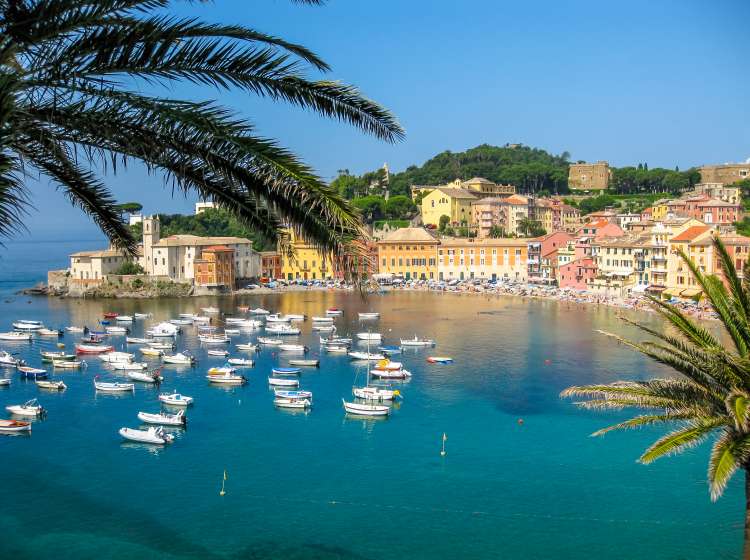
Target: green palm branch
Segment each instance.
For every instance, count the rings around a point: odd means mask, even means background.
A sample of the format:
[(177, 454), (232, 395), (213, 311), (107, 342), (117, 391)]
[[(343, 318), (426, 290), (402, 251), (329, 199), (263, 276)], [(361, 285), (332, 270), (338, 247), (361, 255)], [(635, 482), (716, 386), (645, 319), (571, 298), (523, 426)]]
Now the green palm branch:
[(721, 240), (715, 236), (713, 245), (721, 267), (722, 277), (704, 274), (682, 251), (679, 255), (688, 266), (720, 320), (727, 336), (718, 337), (670, 304), (651, 298), (655, 308), (668, 324), (668, 328), (662, 331), (625, 319), (651, 337), (645, 342), (634, 342), (610, 333), (605, 333), (658, 362), (674, 369), (679, 375), (674, 378), (619, 382), (603, 385), (569, 387), (560, 396), (582, 398), (577, 405), (591, 409), (646, 409), (650, 412), (597, 431), (592, 435), (602, 435), (611, 431), (660, 424), (673, 427), (671, 431), (652, 444), (640, 457), (640, 462), (649, 463), (661, 457), (680, 453), (713, 437), (713, 445), (708, 468), (708, 483), (711, 499), (716, 500), (721, 496), (736, 470), (744, 470), (747, 497), (744, 558), (750, 558), (750, 371), (750, 286), (747, 275), (740, 276)]
[[(391, 113), (363, 96), (355, 87), (334, 81), (309, 79), (308, 72), (328, 72), (329, 66), (308, 48), (243, 26), (210, 24), (193, 19), (164, 15), (170, 0), (0, 0), (0, 235), (7, 236), (20, 228), (30, 197), (24, 185), (25, 174), (32, 171), (44, 174), (77, 206), (90, 215), (114, 244), (134, 255), (138, 244), (121, 218), (115, 198), (97, 174), (100, 169), (115, 171), (138, 160), (151, 172), (160, 172), (173, 189), (201, 194), (234, 213), (246, 225), (275, 240), (285, 224), (321, 251), (351, 252), (351, 241), (361, 236), (361, 222), (357, 210), (292, 153), (272, 140), (259, 136), (251, 123), (212, 101), (188, 101), (141, 93), (143, 83), (167, 90), (181, 81), (210, 86), (219, 90), (239, 89), (248, 93), (297, 106), (346, 123), (387, 142), (399, 141), (405, 133)], [(297, 0), (301, 4), (320, 4), (320, 0)]]

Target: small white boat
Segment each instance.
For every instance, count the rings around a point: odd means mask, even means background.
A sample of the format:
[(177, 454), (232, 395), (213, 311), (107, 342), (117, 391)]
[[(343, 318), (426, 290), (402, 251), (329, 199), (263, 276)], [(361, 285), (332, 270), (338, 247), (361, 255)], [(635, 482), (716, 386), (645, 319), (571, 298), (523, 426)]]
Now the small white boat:
[(158, 371), (159, 370), (151, 372), (131, 371), (127, 374), (129, 379), (135, 381), (153, 384), (159, 384), (163, 379), (163, 378)]
[(221, 311), (218, 308), (214, 307), (205, 307), (200, 309), (202, 312), (208, 314), (217, 314)]
[(262, 337), (258, 337), (256, 341), (260, 344), (271, 346), (278, 346), (284, 343), (282, 339), (276, 338)]
[(143, 347), (138, 350), (145, 356), (152, 356), (159, 357), (163, 355), (163, 350), (157, 348), (151, 347)]
[(193, 322), (196, 324), (206, 324), (211, 322), (211, 318), (207, 316), (199, 316), (197, 315), (193, 317)]
[(252, 359), (236, 358), (231, 358), (226, 361), (232, 366), (247, 367), (254, 367), (254, 362)]
[(86, 363), (85, 361), (75, 360), (63, 360), (53, 359), (52, 364), (53, 368), (62, 369), (77, 369), (85, 365)]
[(327, 316), (313, 316), (311, 320), (315, 323), (333, 323), (334, 321), (333, 317)]
[(325, 338), (321, 336), (319, 339), (321, 344), (344, 345), (350, 345), (353, 339), (348, 338), (332, 336)]
[(328, 308), (326, 311), (326, 315), (329, 316), (340, 316), (344, 313), (342, 309), (337, 309), (339, 308), (331, 307), (333, 308)]
[(115, 321), (120, 322), (133, 322), (134, 320), (133, 316), (125, 315), (118, 315), (115, 317)]
[(356, 333), (356, 337), (360, 340), (369, 341), (374, 341), (378, 342), (381, 341), (382, 337), (380, 333), (364, 332)]
[(182, 406), (186, 407), (190, 405), (194, 402), (194, 398), (187, 396), (175, 392), (173, 393), (168, 393), (160, 394), (158, 398), (160, 402), (168, 405), (177, 406)]
[(273, 375), (281, 375), (285, 376), (292, 375), (298, 375), (301, 373), (301, 369), (298, 367), (275, 367), (271, 369)]
[(356, 360), (379, 361), (384, 359), (386, 357), (382, 354), (378, 354), (358, 351), (352, 351), (347, 353), (351, 359)]
[(336, 353), (345, 354), (349, 351), (349, 347), (344, 345), (325, 345), (324, 348), (328, 353)]
[(179, 364), (190, 365), (194, 364), (196, 360), (193, 356), (182, 353), (178, 353), (173, 355), (165, 355), (161, 358), (163, 362), (169, 364)]
[(271, 311), (261, 308), (254, 308), (256, 309), (251, 309), (249, 312), (254, 315), (269, 315)]
[(343, 406), (347, 414), (362, 416), (387, 416), (390, 412), (390, 407), (383, 405), (348, 402), (342, 399)]
[(241, 329), (235, 329), (233, 328), (229, 329), (225, 328), (224, 330), (224, 334), (229, 336), (230, 335), (239, 335), (241, 331), (239, 330)]
[(297, 344), (282, 344), (278, 346), (279, 350), (283, 351), (296, 352), (301, 352), (305, 353), (309, 351), (309, 350), (306, 346)]
[(249, 319), (251, 320), (245, 320), (241, 322), (233, 324), (242, 329), (253, 329), (261, 327), (264, 324), (260, 321), (256, 320)]
[(149, 341), (148, 346), (155, 349), (166, 350), (170, 350), (174, 348), (175, 344), (171, 342), (150, 342)]
[(163, 322), (148, 330), (146, 333), (147, 334), (152, 337), (173, 337), (177, 335), (180, 331), (179, 327), (170, 323)]
[(278, 314), (271, 314), (266, 316), (266, 323), (289, 323), (290, 319), (286, 316), (282, 316)]
[(42, 328), (37, 331), (37, 332), (40, 336), (59, 337), (63, 336), (63, 331), (54, 329)]
[[(54, 360), (65, 360), (72, 361), (76, 359), (76, 354), (69, 354), (64, 351), (40, 351), (40, 355), (43, 362), (50, 362)], [(5, 353), (0, 352), (0, 356)]]
[(292, 366), (317, 367), (319, 367), (320, 361), (316, 359), (289, 359), (289, 365)]
[(250, 343), (242, 343), (236, 345), (237, 349), (244, 351), (257, 351), (257, 345)]
[(43, 328), (44, 326), (41, 322), (37, 321), (25, 320), (20, 320), (12, 323), (13, 328), (20, 331), (37, 331)]
[(379, 319), (380, 317), (380, 313), (376, 312), (360, 312), (357, 317), (361, 320), (366, 320)]
[(133, 344), (149, 344), (155, 342), (154, 339), (150, 338), (128, 337), (126, 337), (126, 343)]
[(179, 316), (180, 318), (193, 320), (195, 316), (195, 314), (193, 313), (180, 313)]
[(303, 321), (306, 319), (306, 315), (302, 314), (285, 314), (285, 318), (289, 320), (290, 321)]
[(80, 344), (76, 344), (76, 353), (81, 354), (104, 354), (113, 352), (114, 347), (110, 345), (100, 345)]
[(376, 368), (371, 370), (370, 374), (374, 377), (377, 377), (383, 379), (405, 379), (411, 377), (411, 372), (405, 369), (392, 370), (388, 369), (380, 369)]
[(273, 402), (275, 406), (280, 408), (297, 409), (305, 409), (310, 408), (312, 404), (310, 400), (306, 399), (288, 398), (284, 398), (276, 397)]
[(142, 430), (124, 427), (119, 430), (119, 433), (124, 439), (141, 443), (147, 443), (161, 445), (171, 443), (174, 439), (173, 435), (165, 433), (161, 427), (151, 427), (146, 430)]
[(403, 369), (403, 364), (400, 362), (391, 361), (387, 357), (376, 364), (375, 369), (394, 371)]
[(193, 323), (192, 317), (191, 319), (171, 319), (170, 318), (169, 323), (173, 325), (182, 326), (192, 325)]
[(224, 344), (232, 342), (228, 336), (220, 334), (207, 334), (203, 335), (199, 335), (199, 339), (201, 343), (206, 344)]
[(55, 381), (37, 380), (36, 385), (41, 389), (64, 390), (67, 388), (67, 387), (63, 381)]
[(225, 350), (208, 350), (207, 353), (209, 356), (220, 357), (225, 357), (229, 355), (229, 352)]
[(443, 356), (431, 356), (426, 359), (427, 363), (436, 364), (448, 364), (453, 363), (453, 359), (451, 357)]
[(133, 392), (136, 386), (132, 383), (106, 382), (100, 382), (95, 380), (94, 384), (96, 391), (116, 393), (129, 392)]
[(314, 331), (325, 332), (334, 332), (337, 330), (335, 325), (331, 324), (323, 323), (313, 323), (310, 329)]
[(26, 416), (35, 417), (45, 413), (45, 409), (38, 403), (37, 399), (32, 399), (20, 405), (10, 405), (5, 407), (6, 410), (12, 414), (20, 416)]
[(72, 333), (81, 333), (85, 332), (83, 327), (71, 326), (67, 326), (69, 327), (65, 327), (65, 331)]
[(233, 373), (237, 370), (233, 367), (224, 366), (222, 367), (214, 367), (210, 368), (207, 372), (208, 375), (223, 375), (229, 373)]
[(354, 387), (352, 392), (355, 397), (366, 400), (379, 401), (391, 401), (400, 396), (400, 391), (370, 386), (364, 387)]
[(266, 332), (270, 334), (285, 335), (287, 336), (292, 335), (299, 335), (301, 332), (300, 328), (292, 327), (286, 324), (280, 324), (276, 325), (266, 326)]
[(243, 385), (247, 383), (247, 379), (243, 376), (230, 373), (226, 373), (222, 375), (207, 375), (206, 377), (210, 383), (220, 384), (237, 385)]
[(11, 341), (32, 341), (33, 335), (29, 332), (23, 332), (13, 331), (11, 332), (6, 332), (0, 333), (0, 340)]
[(11, 379), (9, 378), (0, 378), (0, 387), (7, 387), (11, 385)]
[(182, 410), (175, 414), (159, 413), (156, 414), (143, 412), (138, 412), (137, 417), (143, 422), (149, 424), (153, 424), (175, 426), (184, 426), (187, 422), (187, 418)]
[(125, 327), (117, 326), (106, 326), (105, 331), (109, 334), (113, 334), (117, 335), (122, 334), (127, 334), (129, 330)]
[(9, 419), (0, 419), (0, 433), (12, 433), (31, 432), (31, 423), (29, 422), (15, 420)]
[(269, 376), (268, 381), (269, 385), (273, 386), (290, 387), (299, 387), (299, 379), (291, 379), (270, 377)]
[(126, 363), (131, 361), (135, 358), (134, 354), (125, 352), (115, 352), (113, 351), (99, 356), (100, 360), (106, 363), (126, 362)]
[(0, 351), (0, 367), (17, 367), (21, 361), (6, 351)]
[(401, 346), (409, 346), (420, 347), (433, 346), (435, 345), (435, 341), (431, 339), (417, 337), (416, 335), (411, 339), (400, 339)]
[(149, 313), (134, 313), (134, 318), (137, 319), (145, 319), (151, 317), (151, 314)]
[(312, 400), (313, 394), (311, 391), (301, 390), (285, 390), (275, 389), (274, 392), (275, 397), (281, 398), (298, 399), (307, 399)]

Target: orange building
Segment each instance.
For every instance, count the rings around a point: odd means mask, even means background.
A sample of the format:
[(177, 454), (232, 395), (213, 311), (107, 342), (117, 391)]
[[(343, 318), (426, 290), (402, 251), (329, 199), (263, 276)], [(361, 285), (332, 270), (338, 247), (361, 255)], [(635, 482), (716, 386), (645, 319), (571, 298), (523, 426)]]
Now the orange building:
[(356, 246), (352, 252), (353, 254), (348, 254), (333, 257), (332, 261), (334, 277), (339, 280), (345, 280), (347, 275), (346, 268), (350, 270), (362, 280), (367, 279), (378, 273), (378, 247), (376, 243), (368, 239), (356, 241)]
[(440, 242), (425, 229), (409, 227), (396, 230), (377, 242), (378, 252), (378, 264), (379, 274), (391, 274), (408, 279), (437, 279), (437, 248)]
[(224, 246), (219, 245), (217, 246), (210, 246), (204, 249), (201, 254), (201, 259), (194, 259), (194, 276), (196, 285), (208, 287), (217, 287), (226, 286), (232, 288), (235, 284), (234, 250)]
[(260, 253), (261, 259), (261, 277), (272, 280), (282, 278), (281, 261), (281, 257), (279, 253), (275, 251), (266, 251)]

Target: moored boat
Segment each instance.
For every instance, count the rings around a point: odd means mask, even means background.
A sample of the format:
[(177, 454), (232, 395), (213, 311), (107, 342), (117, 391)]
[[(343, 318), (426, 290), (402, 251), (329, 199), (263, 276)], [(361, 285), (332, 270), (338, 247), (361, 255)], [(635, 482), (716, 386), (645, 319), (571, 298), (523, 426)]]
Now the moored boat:
[(365, 403), (348, 402), (342, 399), (344, 410), (349, 414), (359, 416), (386, 416), (390, 414), (390, 406)]
[(270, 314), (266, 316), (266, 324), (275, 323), (289, 323), (290, 319), (286, 316), (282, 316), (277, 313), (275, 314)]
[(283, 378), (269, 377), (268, 380), (269, 385), (273, 386), (290, 387), (299, 387), (299, 379), (289, 379)]
[(231, 358), (227, 361), (231, 366), (246, 367), (254, 367), (254, 362), (252, 359), (236, 358)]
[(57, 329), (40, 328), (37, 332), (40, 336), (56, 337), (60, 337), (64, 336), (64, 331)]
[(142, 347), (138, 350), (145, 356), (159, 357), (163, 355), (163, 350), (157, 348), (149, 347)]
[(367, 341), (373, 341), (377, 342), (381, 340), (383, 336), (379, 333), (365, 332), (356, 333), (356, 337), (360, 340)]
[(374, 368), (370, 373), (373, 377), (377, 377), (383, 379), (406, 379), (411, 377), (411, 372), (405, 369), (392, 370), (386, 369), (382, 369)]
[(100, 382), (95, 379), (94, 384), (96, 391), (115, 393), (133, 392), (135, 389), (135, 385), (132, 383), (108, 382)]
[(158, 398), (160, 402), (168, 405), (186, 407), (194, 403), (194, 398), (192, 397), (186, 396), (176, 392), (172, 393), (166, 393), (160, 394)]
[(15, 420), (9, 419), (0, 419), (0, 433), (16, 433), (31, 432), (31, 423), (29, 422)]
[(229, 355), (229, 352), (225, 350), (208, 350), (206, 355), (217, 357), (225, 357)]
[(180, 333), (180, 328), (177, 326), (167, 322), (162, 322), (148, 330), (146, 334), (152, 337), (166, 338), (175, 336)]
[(10, 405), (5, 407), (6, 410), (12, 414), (19, 416), (27, 416), (34, 417), (42, 415), (45, 413), (45, 409), (38, 403), (37, 399), (32, 399), (20, 405)]
[(173, 349), (175, 346), (174, 342), (163, 341), (163, 338), (161, 342), (148, 342), (148, 346), (154, 349), (169, 350)]
[(69, 354), (64, 351), (41, 351), (40, 354), (42, 362), (65, 361), (72, 361), (76, 360), (76, 354)]
[(301, 369), (298, 367), (273, 367), (272, 370), (273, 375), (298, 375), (301, 373)]
[(207, 375), (206, 377), (210, 383), (220, 384), (237, 385), (243, 385), (247, 383), (247, 379), (243, 376), (230, 373), (226, 373), (222, 375)]
[(208, 314), (218, 314), (220, 310), (218, 308), (214, 307), (205, 307), (200, 309), (202, 312)]
[(78, 369), (86, 365), (86, 361), (76, 360), (61, 360), (53, 359), (52, 364), (53, 368), (58, 369)]
[(344, 345), (329, 344), (324, 346), (325, 351), (331, 353), (336, 353), (345, 354), (349, 351), (349, 347)]
[(297, 344), (282, 344), (278, 346), (279, 350), (283, 351), (292, 352), (299, 352), (306, 353), (310, 350), (306, 346)]
[(106, 326), (105, 330), (108, 334), (121, 335), (126, 334), (130, 331), (126, 327), (118, 326)]
[(175, 426), (185, 426), (187, 422), (187, 418), (182, 410), (175, 414), (159, 413), (154, 414), (140, 411), (137, 415), (138, 419), (147, 424), (153, 424)]
[(356, 351), (351, 351), (347, 353), (351, 359), (356, 360), (379, 361), (383, 360), (386, 357), (382, 354), (379, 354), (366, 352)]
[(159, 385), (164, 378), (160, 375), (160, 370), (155, 370), (150, 372), (134, 371), (129, 371), (127, 375), (129, 379), (135, 381)]
[(319, 367), (320, 361), (316, 359), (290, 359), (288, 363), (292, 366), (318, 367)]
[(272, 334), (289, 336), (290, 335), (298, 335), (302, 332), (299, 328), (288, 326), (290, 325), (282, 323), (280, 324), (266, 326), (266, 332)]
[(193, 365), (196, 361), (195, 357), (192, 356), (185, 353), (178, 353), (171, 355), (166, 355), (162, 356), (162, 361), (166, 364), (172, 364)]
[(118, 432), (124, 439), (141, 443), (147, 443), (161, 445), (170, 443), (174, 440), (174, 436), (163, 431), (163, 429), (159, 427), (151, 427), (146, 430), (142, 430), (125, 427), (123, 427)]
[(275, 389), (274, 392), (275, 397), (285, 398), (308, 399), (312, 401), (313, 394), (311, 391), (301, 390), (287, 390)]
[(326, 310), (326, 315), (331, 316), (338, 316), (343, 315), (343, 310), (335, 307), (331, 307)]
[(126, 337), (126, 343), (133, 344), (149, 344), (154, 342), (154, 339), (150, 338), (132, 337)]
[(11, 385), (11, 379), (9, 378), (0, 378), (0, 387), (7, 387)]
[(30, 332), (24, 332), (12, 331), (10, 332), (4, 332), (0, 333), (0, 340), (11, 341), (21, 341), (26, 342), (32, 340), (33, 336)]
[(18, 370), (22, 378), (38, 380), (36, 379), (45, 379), (48, 375), (46, 370), (42, 369), (35, 368), (27, 366), (18, 366)]
[(276, 397), (273, 402), (275, 406), (280, 408), (299, 409), (305, 409), (310, 408), (312, 404), (309, 399), (288, 398)]
[(137, 371), (144, 370), (148, 368), (148, 364), (144, 362), (136, 362), (116, 361), (110, 363), (113, 369), (120, 371)]
[(400, 391), (371, 386), (366, 386), (364, 387), (354, 387), (352, 391), (354, 396), (358, 398), (370, 401), (390, 401), (400, 397)]
[(102, 345), (80, 344), (76, 344), (76, 353), (81, 354), (103, 354), (114, 351), (114, 347), (110, 345)]
[(358, 315), (359, 320), (364, 320), (379, 319), (380, 317), (380, 313), (376, 312), (362, 312), (358, 313)]
[(441, 356), (431, 356), (426, 359), (427, 363), (438, 364), (448, 364), (453, 363), (453, 359), (451, 357)]
[(242, 343), (236, 345), (237, 349), (244, 351), (257, 351), (258, 349), (257, 345), (250, 343)]
[(231, 342), (230, 338), (224, 334), (203, 334), (199, 336), (200, 342), (204, 344), (226, 344)]
[(282, 339), (277, 338), (261, 337), (257, 337), (257, 343), (269, 346), (278, 346), (284, 343)]
[(13, 328), (20, 331), (37, 331), (45, 327), (40, 321), (26, 320), (20, 320), (12, 323)]
[(83, 327), (73, 326), (68, 326), (64, 328), (67, 332), (76, 333), (83, 333), (85, 329)]
[(250, 309), (250, 313), (254, 315), (269, 315), (271, 311), (261, 308)]
[(311, 320), (315, 323), (333, 323), (334, 321), (333, 317), (329, 316), (313, 316)]
[(0, 367), (17, 367), (18, 365), (22, 365), (22, 360), (16, 358), (11, 354), (6, 351), (0, 351)]
[(435, 341), (431, 339), (421, 338), (415, 335), (413, 339), (400, 339), (401, 346), (414, 346), (418, 347), (431, 346), (435, 346)]
[(133, 322), (134, 320), (133, 316), (125, 315), (117, 315), (115, 318), (116, 321), (121, 322)]
[(113, 351), (99, 356), (99, 359), (103, 362), (111, 364), (117, 362), (129, 362), (133, 360), (135, 356), (131, 353), (123, 352), (115, 352)]
[(37, 380), (36, 385), (41, 389), (48, 389), (61, 391), (66, 389), (67, 387), (64, 382), (60, 380), (56, 381)]

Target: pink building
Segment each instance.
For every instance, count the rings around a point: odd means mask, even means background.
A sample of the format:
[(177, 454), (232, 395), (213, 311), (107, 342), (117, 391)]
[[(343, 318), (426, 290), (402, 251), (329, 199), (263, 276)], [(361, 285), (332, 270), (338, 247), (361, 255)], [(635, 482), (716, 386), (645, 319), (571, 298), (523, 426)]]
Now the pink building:
[(543, 283), (549, 283), (555, 280), (554, 275), (557, 264), (557, 250), (562, 247), (566, 247), (568, 243), (574, 239), (572, 235), (563, 231), (557, 231), (528, 241), (528, 272), (527, 276), (530, 282)]
[(648, 221), (652, 219), (653, 215), (653, 210), (650, 206), (641, 212), (641, 221)]
[(558, 284), (560, 288), (570, 288), (578, 290), (587, 290), (588, 284), (596, 275), (597, 268), (592, 257), (588, 256), (560, 266), (558, 272)]
[(600, 219), (586, 224), (576, 233), (580, 236), (588, 236), (598, 240), (608, 237), (619, 237), (624, 235), (624, 231), (617, 224), (604, 219)]
[(742, 209), (740, 205), (728, 203), (720, 200), (710, 199), (696, 204), (696, 209), (688, 214), (690, 216), (709, 224), (726, 225), (742, 220)]

